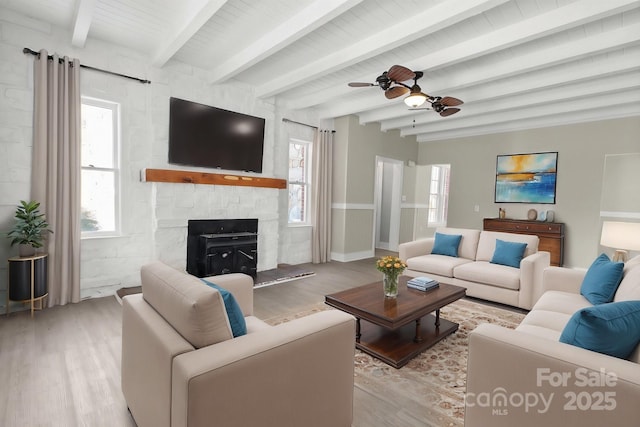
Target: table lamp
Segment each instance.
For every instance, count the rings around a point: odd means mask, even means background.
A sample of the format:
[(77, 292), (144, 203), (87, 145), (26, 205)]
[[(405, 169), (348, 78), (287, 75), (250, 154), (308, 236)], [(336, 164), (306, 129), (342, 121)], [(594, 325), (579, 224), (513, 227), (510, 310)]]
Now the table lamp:
[(616, 249), (613, 257), (613, 261), (617, 261), (626, 262), (628, 255), (628, 250), (640, 251), (640, 223), (617, 222), (605, 221), (603, 223), (600, 245)]

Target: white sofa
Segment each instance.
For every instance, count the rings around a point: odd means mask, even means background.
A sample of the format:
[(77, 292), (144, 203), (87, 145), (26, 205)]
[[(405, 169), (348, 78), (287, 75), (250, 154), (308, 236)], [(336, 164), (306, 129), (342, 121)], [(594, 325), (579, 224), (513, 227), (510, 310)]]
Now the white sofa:
[[(513, 330), (490, 324), (480, 325), (470, 334), (465, 419), (465, 427), (538, 426), (638, 426), (640, 421), (640, 345), (626, 360), (559, 342), (560, 335), (571, 317), (576, 311), (592, 305), (579, 293), (586, 272), (560, 267), (549, 267), (544, 271), (543, 286), (544, 294), (517, 328)], [(640, 299), (640, 255), (626, 263), (623, 278), (614, 296), (614, 302)], [(640, 331), (631, 331), (636, 334), (640, 335)]]
[[(415, 277), (420, 276), (429, 276), (441, 282), (465, 287), (469, 296), (497, 302), (529, 310), (541, 295), (542, 272), (550, 265), (550, 256), (548, 252), (538, 251), (539, 237), (532, 235), (527, 235), (469, 229), (440, 227), (436, 231), (437, 233), (462, 236), (458, 250), (458, 257), (432, 254), (435, 237), (399, 244), (399, 257), (408, 264), (404, 274)], [(519, 268), (490, 263), (495, 250), (496, 239), (512, 242), (526, 243), (527, 247)]]

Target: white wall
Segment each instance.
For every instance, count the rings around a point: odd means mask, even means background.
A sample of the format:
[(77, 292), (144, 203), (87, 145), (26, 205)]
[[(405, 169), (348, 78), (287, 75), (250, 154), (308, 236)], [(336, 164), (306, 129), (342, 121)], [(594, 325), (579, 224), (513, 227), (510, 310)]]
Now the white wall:
[[(266, 122), (263, 171), (259, 176), (287, 179), (288, 135), (281, 120), (285, 117), (317, 125), (317, 119), (311, 112), (301, 117), (276, 106), (271, 100), (258, 100), (251, 89), (233, 82), (214, 86), (207, 84), (207, 71), (172, 61), (161, 69), (152, 67), (147, 57), (125, 48), (89, 39), (84, 49), (70, 46), (71, 33), (0, 8), (0, 231), (8, 230), (13, 223), (13, 213), (19, 200), (30, 198), (33, 97), (33, 56), (22, 54), (22, 48), (41, 49), (79, 58), (81, 63), (151, 80), (150, 86), (90, 70), (81, 71), (82, 94), (118, 102), (121, 108), (122, 206), (122, 236), (113, 238), (85, 239), (81, 245), (81, 297), (109, 294), (121, 287), (139, 284), (139, 267), (150, 260), (159, 259), (183, 270), (186, 264), (186, 228), (188, 219), (233, 218), (259, 218), (259, 270), (275, 268), (280, 261), (311, 262), (309, 232), (300, 233), (286, 226), (286, 190), (244, 187), (140, 182), (140, 173), (143, 168), (188, 169), (206, 171), (206, 169), (177, 167), (167, 163), (169, 98), (173, 96), (265, 118)], [(8, 238), (0, 241), (0, 260), (16, 254), (17, 250), (9, 247)], [(6, 288), (6, 266), (0, 267), (0, 291)], [(0, 305), (5, 302), (1, 294)]]

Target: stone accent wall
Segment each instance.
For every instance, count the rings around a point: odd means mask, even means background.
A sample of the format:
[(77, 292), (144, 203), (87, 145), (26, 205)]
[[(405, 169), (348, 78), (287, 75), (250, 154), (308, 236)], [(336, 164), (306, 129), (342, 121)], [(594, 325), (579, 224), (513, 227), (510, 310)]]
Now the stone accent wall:
[[(149, 60), (137, 52), (90, 39), (82, 50), (70, 45), (70, 33), (0, 8), (0, 233), (13, 225), (13, 214), (20, 199), (30, 199), (33, 98), (33, 57), (22, 54), (22, 48), (41, 49), (79, 58), (81, 63), (152, 80), (148, 85), (88, 70), (82, 72), (82, 94), (119, 103), (121, 119), (121, 186), (122, 236), (107, 238), (83, 239), (81, 246), (81, 286), (82, 298), (112, 294), (121, 287), (138, 285), (140, 265), (158, 259), (180, 269), (186, 269), (187, 219), (259, 218), (259, 271), (275, 268), (279, 262), (310, 262), (310, 240), (292, 236), (286, 222), (286, 190), (263, 188), (141, 182), (140, 171), (145, 168), (183, 169), (206, 171), (210, 170), (169, 165), (167, 160), (168, 144), (169, 97), (173, 96), (266, 119), (263, 172), (257, 176), (287, 179), (288, 140), (281, 117), (313, 123), (318, 119), (308, 112), (301, 116), (277, 107), (272, 99), (260, 100), (255, 97), (251, 88), (232, 82), (214, 86), (207, 83), (208, 71), (171, 61), (160, 70), (151, 66)], [(0, 239), (0, 261), (14, 255), (18, 249), (9, 247), (9, 239)], [(6, 284), (6, 263), (0, 262), (0, 306), (4, 305)]]

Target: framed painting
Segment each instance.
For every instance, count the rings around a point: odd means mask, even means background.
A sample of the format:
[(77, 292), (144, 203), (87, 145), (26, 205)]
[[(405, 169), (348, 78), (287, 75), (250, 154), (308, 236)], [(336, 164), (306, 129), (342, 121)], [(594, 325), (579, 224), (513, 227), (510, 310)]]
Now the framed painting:
[(555, 204), (556, 194), (557, 168), (558, 152), (545, 152), (541, 153), (497, 155), (495, 190), (495, 203), (522, 203)]

